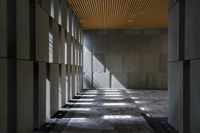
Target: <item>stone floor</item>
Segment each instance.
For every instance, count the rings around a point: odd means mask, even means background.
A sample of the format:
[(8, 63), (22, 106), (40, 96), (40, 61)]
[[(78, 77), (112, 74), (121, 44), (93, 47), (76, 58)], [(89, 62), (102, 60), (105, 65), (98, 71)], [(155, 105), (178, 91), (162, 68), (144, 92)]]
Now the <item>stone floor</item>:
[(73, 99), (74, 102), (68, 103), (74, 105), (70, 108), (62, 108), (61, 111), (67, 111), (66, 115), (62, 119), (51, 120), (56, 122), (56, 126), (50, 132), (74, 133), (152, 133), (154, 132), (145, 120), (141, 115), (142, 112), (155, 117), (166, 117), (167, 113), (167, 91), (149, 90), (151, 91), (144, 90), (140, 91), (136, 90), (120, 89), (100, 89), (98, 90), (87, 90), (82, 96), (81, 94), (79, 99)]

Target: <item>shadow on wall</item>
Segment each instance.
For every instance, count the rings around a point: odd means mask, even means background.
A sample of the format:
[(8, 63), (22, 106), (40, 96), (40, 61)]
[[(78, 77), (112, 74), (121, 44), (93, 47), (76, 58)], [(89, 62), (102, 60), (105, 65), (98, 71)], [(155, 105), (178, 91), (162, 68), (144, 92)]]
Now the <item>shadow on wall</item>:
[[(91, 88), (95, 89), (100, 88), (127, 88), (121, 83), (124, 81), (119, 81), (115, 75), (114, 75), (102, 64), (101, 59), (95, 56), (93, 56), (93, 59), (90, 57), (92, 61), (90, 62), (92, 63), (87, 63), (88, 58), (85, 59), (86, 63), (84, 63), (84, 88)], [(84, 51), (85, 55), (88, 55), (92, 56), (92, 54), (88, 49), (87, 47), (84, 47)], [(96, 71), (92, 74), (92, 72), (88, 70)], [(89, 56), (85, 56), (87, 57)]]
[(97, 88), (101, 87), (106, 88), (118, 88), (151, 89), (163, 89), (167, 88), (167, 38), (167, 30), (93, 30), (91, 31), (85, 31), (84, 42), (84, 71), (86, 76), (89, 77), (85, 84), (84, 88), (90, 88), (93, 80), (93, 87)]

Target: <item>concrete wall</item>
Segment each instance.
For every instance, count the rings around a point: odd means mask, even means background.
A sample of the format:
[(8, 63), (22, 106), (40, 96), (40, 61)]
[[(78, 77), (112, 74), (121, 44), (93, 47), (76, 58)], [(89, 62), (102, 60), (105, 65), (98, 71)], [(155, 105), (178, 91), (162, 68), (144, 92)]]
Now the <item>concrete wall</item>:
[(200, 113), (199, 98), (200, 94), (199, 83), (199, 73), (200, 63), (199, 56), (200, 58), (199, 49), (200, 51), (199, 39), (200, 25), (199, 27), (200, 17), (199, 13), (200, 9), (200, 0), (170, 0), (169, 9), (169, 101), (169, 123), (174, 127), (181, 133), (199, 133), (200, 131), (199, 123)]
[[(82, 34), (78, 30), (82, 31), (79, 21), (69, 6), (66, 0), (37, 0), (39, 1), (31, 0), (30, 1), (24, 0), (0, 0), (0, 109), (0, 132), (5, 133), (30, 133), (38, 129), (60, 109), (58, 108), (65, 105), (70, 100), (68, 94), (73, 91), (71, 97), (77, 95), (76, 90), (82, 90), (82, 71), (78, 71), (78, 69), (68, 69), (78, 67), (82, 69), (81, 59), (74, 63), (70, 61), (75, 59), (78, 55), (82, 55), (82, 52), (75, 52), (71, 53), (71, 50), (76, 51), (82, 48)], [(80, 74), (79, 78), (72, 78), (68, 80), (70, 76), (72, 77), (76, 74)], [(78, 32), (72, 34), (72, 24), (74, 28), (76, 28)], [(74, 24), (71, 20), (76, 18)], [(80, 85), (75, 84), (78, 80)], [(73, 85), (69, 87), (70, 81)], [(65, 12), (69, 10), (71, 12)], [(70, 27), (68, 22), (70, 22)]]
[(168, 45), (167, 36), (167, 30), (161, 30), (92, 30), (84, 31), (84, 64), (85, 88), (90, 88), (92, 83), (94, 87), (130, 88), (137, 89), (166, 89), (167, 87), (167, 43)]

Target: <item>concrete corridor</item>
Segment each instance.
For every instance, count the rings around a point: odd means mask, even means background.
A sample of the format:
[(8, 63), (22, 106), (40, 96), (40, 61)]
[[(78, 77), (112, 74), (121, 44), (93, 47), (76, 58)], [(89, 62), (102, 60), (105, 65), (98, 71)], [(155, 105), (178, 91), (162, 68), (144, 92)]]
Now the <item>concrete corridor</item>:
[[(152, 133), (154, 132), (148, 124), (141, 114), (142, 112), (147, 113), (155, 117), (163, 117), (167, 116), (166, 112), (167, 108), (167, 91), (145, 90), (139, 90), (141, 91), (136, 90), (120, 89), (121, 90), (113, 89), (100, 89), (96, 90), (88, 90), (77, 98), (72, 100), (66, 106), (66, 108), (59, 109), (67, 113), (60, 119), (56, 118), (51, 120), (52, 123), (56, 123), (56, 126), (52, 128), (50, 132), (76, 133), (137, 133)], [(70, 107), (69, 105), (74, 105)]]

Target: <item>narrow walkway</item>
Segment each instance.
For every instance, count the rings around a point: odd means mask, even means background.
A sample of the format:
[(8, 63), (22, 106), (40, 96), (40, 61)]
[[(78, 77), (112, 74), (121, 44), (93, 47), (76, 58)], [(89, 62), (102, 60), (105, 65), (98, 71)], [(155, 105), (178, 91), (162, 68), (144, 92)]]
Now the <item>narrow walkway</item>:
[[(167, 102), (166, 98), (167, 91), (134, 91), (107, 89), (101, 89), (97, 90), (90, 90), (86, 91), (83, 95), (78, 95), (81, 97), (78, 99), (73, 99), (74, 103), (68, 103), (74, 105), (68, 109), (63, 108), (63, 110), (67, 111), (66, 115), (61, 119), (57, 122), (57, 126), (64, 125), (64, 128), (62, 129), (62, 133), (153, 133), (153, 131), (146, 121), (141, 115), (141, 111), (142, 112), (148, 113), (155, 116), (161, 116), (166, 115), (166, 106)], [(52, 131), (52, 132), (56, 132), (56, 128)]]

